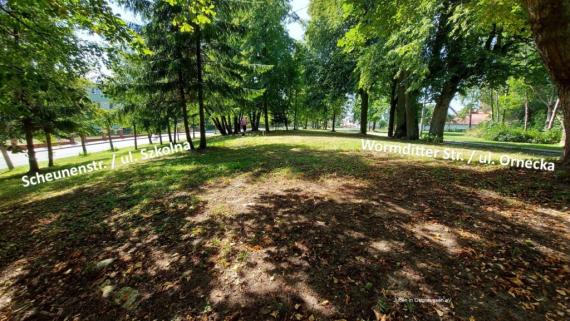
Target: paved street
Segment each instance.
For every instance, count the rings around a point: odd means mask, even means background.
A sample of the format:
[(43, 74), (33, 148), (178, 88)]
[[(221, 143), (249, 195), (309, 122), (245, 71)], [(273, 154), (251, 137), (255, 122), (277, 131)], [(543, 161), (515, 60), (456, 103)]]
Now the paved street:
[[(81, 143), (78, 140), (76, 145), (66, 145), (54, 147), (54, 159), (59, 159), (68, 157), (77, 156), (82, 153)], [(110, 150), (110, 146), (108, 141), (98, 141), (86, 144), (88, 153), (91, 153)], [(9, 152), (10, 157), (15, 167), (29, 164), (28, 163), (27, 152), (13, 154)], [(121, 149), (122, 148), (134, 146), (134, 139), (133, 137), (125, 139), (114, 139), (113, 141), (115, 148)], [(36, 156), (39, 162), (47, 161), (48, 157), (47, 148), (36, 148)], [(140, 145), (148, 144), (148, 139), (146, 135), (137, 137), (137, 143)], [(0, 169), (6, 169), (7, 166), (3, 158), (0, 155)], [(185, 134), (180, 133), (179, 137), (181, 141), (185, 141)], [(160, 139), (156, 134), (153, 138), (153, 142), (157, 143)], [(168, 143), (168, 135), (163, 135), (163, 142)], [(215, 132), (209, 131), (206, 136), (213, 136)], [(199, 139), (199, 133), (196, 133), (196, 138)]]

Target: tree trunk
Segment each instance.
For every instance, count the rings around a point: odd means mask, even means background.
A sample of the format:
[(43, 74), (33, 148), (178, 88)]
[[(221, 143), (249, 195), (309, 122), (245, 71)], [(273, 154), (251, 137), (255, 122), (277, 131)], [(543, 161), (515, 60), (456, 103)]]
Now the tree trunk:
[(563, 87), (560, 91), (560, 105), (563, 111), (563, 119), (562, 123), (563, 125), (564, 147), (564, 153), (562, 161), (563, 166), (570, 167), (570, 84), (569, 86)]
[(212, 121), (213, 121), (215, 126), (218, 130), (222, 136), (227, 136), (228, 134), (223, 124), (220, 120), (220, 118), (214, 117), (213, 116)]
[(133, 123), (133, 128), (134, 140), (134, 144), (135, 150), (138, 150), (137, 133), (136, 125), (137, 124)]
[(407, 87), (401, 82), (399, 82), (397, 92), (397, 103), (395, 113), (395, 124), (396, 126), (394, 136), (396, 138), (402, 138), (406, 137), (407, 132), (406, 111), (406, 93)]
[(177, 119), (175, 118), (173, 122), (174, 128), (173, 138), (174, 144), (177, 144), (178, 138), (177, 139), (178, 132), (177, 123)]
[(368, 134), (367, 133), (368, 113), (369, 101), (369, 95), (367, 91), (363, 89), (359, 89), (359, 94), (361, 99), (361, 103), (360, 128), (360, 133), (364, 135)]
[(52, 167), (54, 166), (53, 153), (52, 143), (50, 131), (44, 128), (44, 131), (46, 142), (48, 154), (48, 167)]
[(447, 118), (449, 106), (457, 90), (457, 82), (451, 80), (445, 84), (439, 96), (436, 101), (436, 105), (433, 112), (432, 120), (430, 126), (430, 135), (433, 140), (437, 142), (442, 142), (443, 140), (445, 125)]
[(23, 119), (23, 129), (24, 129), (27, 148), (28, 159), (29, 165), (29, 173), (35, 173), (39, 172), (39, 166), (36, 157), (33, 141), (33, 127), (32, 122), (29, 118)]
[(234, 134), (238, 135), (240, 132), (240, 117), (236, 115), (235, 114), (233, 118), (234, 128)]
[(560, 105), (560, 99), (557, 99), (557, 100), (551, 114), (550, 118), (548, 120), (547, 129), (550, 130), (552, 129), (554, 121), (556, 117), (557, 111)]
[(85, 135), (81, 134), (83, 135), (80, 135), (80, 137), (83, 153), (85, 155), (87, 155), (86, 143), (86, 139)]
[(201, 44), (201, 32), (200, 27), (198, 24), (196, 27), (196, 61), (198, 81), (198, 94), (199, 116), (199, 122), (200, 138), (199, 149), (204, 150), (207, 146), (205, 124), (205, 119), (204, 96), (203, 91), (204, 91), (202, 63)]
[(393, 137), (394, 135), (394, 129), (396, 112), (397, 102), (397, 97), (398, 80), (394, 79), (392, 86), (391, 96), (390, 103), (389, 119), (388, 126), (388, 137)]
[(421, 137), (423, 133), (424, 122), (425, 116), (425, 102), (422, 102), (421, 114), (420, 118), (419, 131), (419, 136), (421, 139)]
[(528, 96), (525, 92), (524, 114), (524, 131), (527, 131), (528, 127), (529, 115)]
[(332, 126), (332, 132), (335, 132), (336, 130), (336, 111), (333, 111)]
[(407, 92), (405, 96), (406, 98), (406, 138), (409, 140), (419, 140), (419, 132), (417, 112), (418, 106), (417, 102), (418, 92)]
[(192, 141), (192, 137), (190, 135), (190, 130), (188, 118), (187, 104), (186, 100), (185, 93), (183, 86), (182, 77), (181, 71), (179, 69), (179, 85), (178, 83), (180, 99), (183, 120), (186, 138), (187, 141), (190, 145), (191, 151), (195, 150), (194, 145)]
[(160, 145), (163, 145), (162, 132), (160, 128), (157, 129), (157, 130), (159, 137), (159, 141)]
[(111, 149), (111, 151), (114, 151), (114, 147), (112, 137), (111, 127), (108, 124), (107, 128), (107, 132), (109, 137), (109, 141)]
[(149, 133), (147, 133), (149, 144), (153, 144), (152, 138), (152, 134), (151, 133), (147, 131)]
[(4, 144), (2, 143), (0, 143), (0, 151), (2, 154), (6, 164), (9, 170), (13, 170), (14, 168), (13, 164), (10, 158), (6, 148)]
[(268, 109), (267, 100), (266, 96), (264, 96), (263, 109), (265, 125), (265, 130), (267, 134), (270, 130), (269, 126)]
[(167, 130), (170, 144), (171, 143), (173, 143), (172, 133), (170, 121), (168, 119), (167, 121)]

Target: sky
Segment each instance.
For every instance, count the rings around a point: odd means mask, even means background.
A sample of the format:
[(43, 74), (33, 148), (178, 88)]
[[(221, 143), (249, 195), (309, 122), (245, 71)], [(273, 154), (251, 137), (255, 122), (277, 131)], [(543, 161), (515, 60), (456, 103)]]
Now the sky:
[[(291, 12), (296, 13), (299, 17), (305, 24), (309, 20), (308, 9), (310, 0), (291, 0)], [(111, 6), (114, 12), (120, 15), (125, 21), (138, 23), (141, 24), (142, 20), (131, 12), (128, 11), (115, 4), (111, 3)], [(287, 29), (291, 37), (297, 40), (303, 40), (304, 34), (304, 28), (302, 22), (296, 21), (298, 22), (292, 22), (287, 25)]]
[[(292, 12), (295, 12), (300, 18), (304, 23), (308, 22), (309, 18), (308, 12), (309, 0), (292, 0), (291, 3)], [(287, 25), (288, 32), (291, 37), (297, 40), (303, 40), (304, 34), (304, 28), (302, 24), (298, 22), (294, 22)]]

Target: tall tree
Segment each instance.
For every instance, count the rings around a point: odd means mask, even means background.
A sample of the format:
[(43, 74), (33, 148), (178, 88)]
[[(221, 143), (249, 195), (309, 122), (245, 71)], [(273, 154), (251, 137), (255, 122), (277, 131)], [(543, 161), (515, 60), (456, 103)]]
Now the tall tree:
[(562, 162), (564, 166), (570, 167), (570, 69), (567, 67), (570, 66), (570, 2), (563, 0), (523, 0), (523, 3), (528, 12), (529, 20), (538, 49), (553, 80), (557, 86), (559, 92), (560, 102), (560, 106), (564, 113), (565, 145)]

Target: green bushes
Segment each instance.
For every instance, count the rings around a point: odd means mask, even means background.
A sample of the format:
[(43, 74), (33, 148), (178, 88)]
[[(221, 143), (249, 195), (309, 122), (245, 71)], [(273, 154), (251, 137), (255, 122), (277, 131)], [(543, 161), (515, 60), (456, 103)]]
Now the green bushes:
[(559, 143), (561, 139), (561, 131), (559, 130), (542, 131), (532, 128), (525, 131), (523, 128), (500, 124), (487, 123), (481, 125), (479, 128), (471, 133), (472, 135), (483, 138), (487, 140), (503, 142), (516, 142), (540, 144), (552, 144)]

